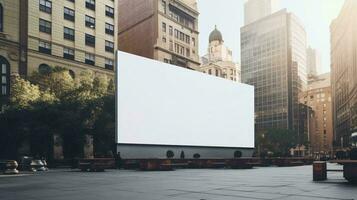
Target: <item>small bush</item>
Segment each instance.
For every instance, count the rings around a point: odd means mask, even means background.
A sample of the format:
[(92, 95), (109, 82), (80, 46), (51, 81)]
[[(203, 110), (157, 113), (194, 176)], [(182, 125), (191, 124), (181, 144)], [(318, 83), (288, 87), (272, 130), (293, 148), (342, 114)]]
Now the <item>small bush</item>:
[(235, 151), (234, 154), (234, 158), (241, 158), (242, 156), (242, 152), (240, 151)]
[(200, 154), (196, 153), (193, 155), (193, 158), (198, 159), (200, 158)]
[(172, 150), (168, 150), (166, 153), (166, 157), (169, 158), (173, 158), (174, 156), (174, 152)]

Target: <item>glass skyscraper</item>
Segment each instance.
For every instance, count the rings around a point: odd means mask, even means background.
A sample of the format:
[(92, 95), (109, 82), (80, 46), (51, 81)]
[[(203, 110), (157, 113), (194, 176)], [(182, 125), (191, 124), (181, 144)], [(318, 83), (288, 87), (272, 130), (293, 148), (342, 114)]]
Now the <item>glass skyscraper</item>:
[(255, 86), (255, 101), (256, 133), (270, 129), (288, 129), (298, 131), (299, 117), (299, 94), (306, 89), (307, 80), (306, 76), (306, 33), (304, 28), (297, 17), (291, 13), (289, 13), (284, 9), (252, 23), (248, 24), (241, 28), (241, 42), (242, 82), (248, 84)]

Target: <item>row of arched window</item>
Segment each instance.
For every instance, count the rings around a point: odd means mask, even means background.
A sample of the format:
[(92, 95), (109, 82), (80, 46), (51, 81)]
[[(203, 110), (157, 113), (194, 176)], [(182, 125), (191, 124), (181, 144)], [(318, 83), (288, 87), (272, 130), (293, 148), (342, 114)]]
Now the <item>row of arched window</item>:
[[(0, 56), (0, 97), (3, 96), (7, 96), (9, 93), (10, 71), (10, 67), (9, 63), (4, 57)], [(3, 32), (4, 24), (4, 10), (2, 5), (0, 2), (0, 32)]]

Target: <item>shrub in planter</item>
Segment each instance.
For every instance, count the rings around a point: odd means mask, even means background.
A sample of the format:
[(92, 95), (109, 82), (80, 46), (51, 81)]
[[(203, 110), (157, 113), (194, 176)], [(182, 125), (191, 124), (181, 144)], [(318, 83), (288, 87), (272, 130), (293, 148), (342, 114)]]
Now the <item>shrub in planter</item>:
[(174, 152), (172, 150), (168, 150), (166, 153), (166, 157), (169, 158), (169, 159), (174, 157)]
[(240, 151), (235, 151), (234, 154), (234, 158), (241, 158), (242, 156), (242, 152)]
[(198, 159), (200, 158), (200, 154), (196, 153), (193, 155), (193, 158)]

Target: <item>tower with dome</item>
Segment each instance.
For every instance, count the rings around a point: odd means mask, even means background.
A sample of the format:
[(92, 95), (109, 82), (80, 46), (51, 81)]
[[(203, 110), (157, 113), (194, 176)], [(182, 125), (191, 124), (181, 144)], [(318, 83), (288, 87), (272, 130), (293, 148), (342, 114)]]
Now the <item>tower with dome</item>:
[(201, 72), (220, 77), (234, 81), (240, 82), (240, 68), (238, 64), (234, 62), (232, 56), (232, 52), (229, 48), (225, 46), (222, 34), (217, 28), (217, 26), (215, 26), (214, 30), (210, 33), (209, 38), (209, 44), (207, 54), (200, 59), (202, 64), (199, 69)]

